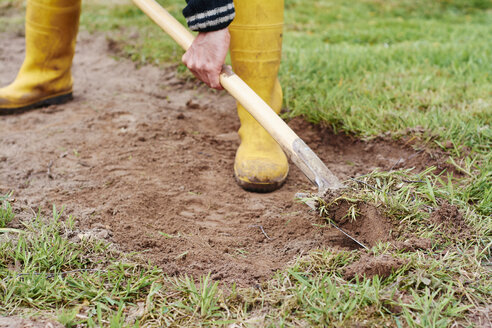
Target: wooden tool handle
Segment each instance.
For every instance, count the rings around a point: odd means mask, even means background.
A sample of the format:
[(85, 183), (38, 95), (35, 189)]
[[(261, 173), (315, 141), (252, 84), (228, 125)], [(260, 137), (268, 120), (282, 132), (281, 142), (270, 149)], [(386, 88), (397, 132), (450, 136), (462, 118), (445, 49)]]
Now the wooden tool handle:
[[(318, 186), (319, 192), (323, 192), (329, 189), (338, 189), (344, 187), (337, 178), (324, 164), (318, 157), (274, 111), (264, 100), (260, 97), (238, 76), (229, 68), (225, 66), (220, 76), (220, 83), (260, 124), (273, 137), (286, 153), (287, 155), (301, 170), (312, 183)], [(193, 35), (171, 15), (154, 0), (132, 0), (139, 7), (156, 23), (168, 34), (185, 50), (190, 47), (194, 39)]]

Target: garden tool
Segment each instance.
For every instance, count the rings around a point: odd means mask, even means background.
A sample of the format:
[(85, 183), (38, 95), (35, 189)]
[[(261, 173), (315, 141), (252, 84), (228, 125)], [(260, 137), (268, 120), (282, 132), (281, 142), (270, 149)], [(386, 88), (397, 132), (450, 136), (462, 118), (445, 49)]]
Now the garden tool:
[[(291, 160), (318, 189), (317, 197), (323, 197), (344, 188), (344, 186), (302, 139), (280, 118), (270, 106), (247, 85), (239, 76), (235, 74), (229, 66), (224, 65), (220, 77), (220, 82), (223, 88), (229, 92), (242, 106), (276, 141)], [(188, 30), (154, 0), (132, 0), (136, 5), (159, 26), (186, 51), (193, 44), (194, 37)], [(330, 219), (330, 223), (345, 235), (364, 248), (368, 248), (352, 237), (337, 226)], [(317, 205), (312, 201), (304, 202), (315, 211)], [(304, 198), (305, 194), (298, 194), (298, 197)]]

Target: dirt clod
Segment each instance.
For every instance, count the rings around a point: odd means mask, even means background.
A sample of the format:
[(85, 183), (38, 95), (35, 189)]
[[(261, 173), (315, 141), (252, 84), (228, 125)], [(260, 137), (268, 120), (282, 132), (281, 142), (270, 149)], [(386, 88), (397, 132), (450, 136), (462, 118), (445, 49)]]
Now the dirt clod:
[(345, 279), (350, 280), (356, 277), (363, 278), (361, 277), (371, 278), (376, 275), (382, 278), (385, 278), (391, 275), (391, 273), (395, 271), (405, 264), (404, 260), (393, 257), (389, 255), (381, 255), (376, 257), (370, 254), (363, 254), (359, 260), (349, 265), (345, 268), (344, 277)]
[(404, 241), (400, 241), (392, 242), (393, 247), (394, 249), (409, 252), (413, 252), (419, 250), (427, 250), (431, 248), (432, 246), (432, 242), (430, 239), (413, 237)]
[[(384, 242), (392, 240), (391, 232), (393, 225), (390, 219), (384, 216), (376, 206), (370, 204), (360, 203), (353, 203), (343, 200), (332, 205), (328, 211), (329, 217), (354, 238), (368, 246), (373, 246), (379, 242)], [(352, 216), (352, 213), (355, 213), (355, 220)]]
[(458, 207), (450, 204), (445, 200), (442, 205), (430, 215), (430, 221), (437, 225), (440, 225), (450, 233), (450, 235), (457, 235), (466, 234), (469, 230), (469, 228), (465, 221), (464, 217), (459, 211)]

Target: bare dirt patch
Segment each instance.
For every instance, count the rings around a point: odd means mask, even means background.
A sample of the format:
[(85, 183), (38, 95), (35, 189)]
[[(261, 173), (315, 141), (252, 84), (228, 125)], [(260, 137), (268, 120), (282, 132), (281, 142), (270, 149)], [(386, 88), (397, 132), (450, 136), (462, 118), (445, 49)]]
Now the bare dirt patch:
[[(48, 211), (53, 204), (66, 206), (65, 213), (74, 215), (83, 231), (98, 231), (98, 237), (109, 240), (122, 250), (142, 252), (142, 256), (153, 261), (168, 274), (190, 274), (195, 276), (211, 272), (214, 279), (248, 285), (267, 279), (294, 258), (311, 250), (328, 246), (341, 249), (351, 249), (357, 246), (293, 198), (297, 191), (311, 189), (310, 184), (293, 165), (287, 182), (280, 190), (269, 194), (247, 193), (237, 186), (232, 173), (235, 151), (239, 143), (236, 131), (239, 127), (234, 100), (225, 93), (212, 92), (194, 83), (186, 83), (176, 77), (174, 70), (146, 66), (138, 69), (129, 61), (111, 59), (106, 38), (82, 33), (79, 39), (74, 66), (74, 101), (64, 105), (50, 107), (13, 116), (0, 116), (0, 194), (14, 189), (17, 209), (41, 208)], [(343, 135), (333, 135), (329, 130), (311, 125), (299, 118), (289, 123), (315, 151), (336, 175), (343, 179), (367, 173), (375, 169), (384, 170), (400, 167), (421, 167), (430, 157), (424, 152), (416, 152), (412, 148), (382, 140), (367, 142)], [(361, 209), (366, 216), (356, 222), (347, 222), (343, 225), (369, 244), (388, 239), (390, 226), (383, 222), (377, 208), (362, 204)], [(0, 33), (0, 84), (5, 85), (14, 78), (23, 58), (23, 37)]]
[(61, 323), (54, 322), (41, 319), (28, 319), (17, 317), (0, 317), (0, 328), (59, 328), (64, 327)]

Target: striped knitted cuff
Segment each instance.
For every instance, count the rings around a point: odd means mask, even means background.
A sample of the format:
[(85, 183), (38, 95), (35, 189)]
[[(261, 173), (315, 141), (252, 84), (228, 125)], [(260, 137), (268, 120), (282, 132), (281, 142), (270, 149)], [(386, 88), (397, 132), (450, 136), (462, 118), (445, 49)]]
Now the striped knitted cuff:
[(235, 16), (235, 12), (234, 5), (232, 0), (188, 0), (187, 5), (183, 10), (183, 15), (185, 16), (188, 26), (192, 30), (202, 32), (216, 31), (227, 27), (231, 23)]

